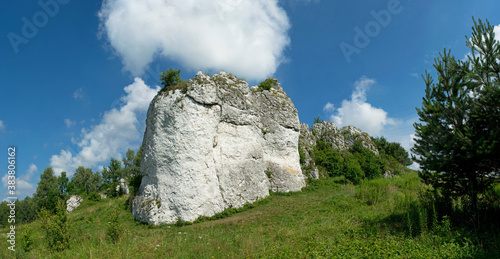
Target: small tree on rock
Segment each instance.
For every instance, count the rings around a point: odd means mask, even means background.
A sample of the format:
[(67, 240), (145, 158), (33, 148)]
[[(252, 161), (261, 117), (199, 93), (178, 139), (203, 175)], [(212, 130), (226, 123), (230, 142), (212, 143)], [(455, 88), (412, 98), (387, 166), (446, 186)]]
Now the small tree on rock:
[(160, 75), (160, 80), (161, 84), (165, 87), (172, 86), (177, 84), (182, 81), (181, 80), (180, 76), (181, 70), (174, 70), (171, 68), (169, 68), (167, 72), (163, 71)]

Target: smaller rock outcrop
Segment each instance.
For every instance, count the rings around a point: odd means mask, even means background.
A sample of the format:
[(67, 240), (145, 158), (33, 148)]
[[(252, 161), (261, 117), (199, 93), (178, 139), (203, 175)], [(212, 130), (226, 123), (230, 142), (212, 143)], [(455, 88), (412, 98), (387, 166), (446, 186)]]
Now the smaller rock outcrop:
[(119, 181), (119, 183), (116, 187), (116, 192), (119, 192), (121, 190), (123, 194), (129, 194), (130, 192), (129, 187), (127, 181), (123, 178), (122, 177)]
[(320, 123), (316, 123), (309, 129), (308, 125), (304, 123), (301, 123), (300, 128), (300, 133), (299, 144), (305, 158), (303, 162), (303, 166), (308, 169), (308, 173), (311, 178), (315, 179), (319, 178), (319, 173), (311, 156), (313, 150), (318, 140), (321, 139), (331, 144), (334, 149), (341, 151), (348, 151), (358, 141), (363, 147), (368, 149), (379, 156), (379, 152), (371, 138), (368, 134), (353, 126), (346, 126), (339, 129), (333, 122), (324, 121)]
[(76, 208), (80, 206), (80, 205), (83, 201), (83, 198), (80, 196), (76, 195), (73, 195), (69, 197), (69, 198), (66, 202), (67, 208), (67, 212), (69, 213), (73, 212)]

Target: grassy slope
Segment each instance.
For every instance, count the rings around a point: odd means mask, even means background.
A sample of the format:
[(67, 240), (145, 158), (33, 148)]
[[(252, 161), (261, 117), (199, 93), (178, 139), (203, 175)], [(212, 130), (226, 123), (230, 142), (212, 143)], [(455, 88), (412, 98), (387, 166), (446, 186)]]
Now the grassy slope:
[[(499, 234), (493, 234), (492, 239), (484, 248), (471, 244), (465, 231), (444, 229), (439, 235), (429, 231), (412, 238), (405, 231), (404, 216), (407, 205), (417, 198), (418, 192), (424, 188), (415, 172), (390, 179), (378, 179), (363, 183), (358, 186), (337, 183), (334, 179), (321, 180), (314, 185), (301, 192), (290, 195), (273, 195), (268, 202), (251, 209), (220, 220), (208, 221), (192, 225), (152, 227), (136, 222), (125, 208), (127, 197), (91, 203), (87, 201), (73, 213), (69, 215), (70, 229), (70, 249), (60, 252), (49, 252), (39, 221), (18, 228), (17, 258), (222, 258), (313, 258), (317, 257), (340, 258), (452, 258), (474, 257), (500, 258)], [(118, 208), (120, 223), (124, 230), (117, 244), (110, 243), (106, 236), (106, 229), (113, 209)], [(27, 253), (22, 250), (22, 233), (30, 229), (34, 242), (32, 250)], [(7, 250), (7, 242), (0, 242), (0, 258), (14, 258), (14, 253)]]

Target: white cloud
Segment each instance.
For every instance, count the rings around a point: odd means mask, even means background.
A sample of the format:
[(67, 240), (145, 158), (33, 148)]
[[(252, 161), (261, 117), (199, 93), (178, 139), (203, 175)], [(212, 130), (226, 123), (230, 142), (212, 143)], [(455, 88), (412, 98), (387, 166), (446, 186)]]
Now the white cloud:
[(326, 112), (334, 112), (335, 110), (334, 104), (333, 104), (329, 102), (324, 106), (323, 111)]
[(134, 75), (142, 75), (147, 67), (155, 57), (164, 57), (178, 61), (182, 64), (194, 70), (223, 70), (234, 73), (247, 79), (262, 79), (274, 73), (279, 65), (284, 61), (283, 52), (290, 42), (287, 32), (290, 27), (290, 23), (286, 13), (278, 4), (278, 0), (255, 0), (251, 1), (235, 0), (145, 0), (141, 1), (131, 0), (105, 0), (99, 13), (101, 31), (101, 35), (106, 35), (107, 39), (116, 52), (121, 58), (126, 70), (130, 71)]
[(148, 86), (139, 78), (135, 78), (134, 83), (124, 88), (126, 95), (121, 98), (122, 106), (118, 109), (112, 109), (105, 112), (102, 119), (99, 124), (94, 126), (89, 129), (82, 129), (82, 133), (77, 144), (80, 150), (77, 154), (73, 155), (69, 150), (61, 150), (60, 155), (53, 155), (50, 160), (50, 164), (57, 176), (64, 170), (71, 176), (77, 166), (94, 167), (103, 162), (108, 162), (111, 157), (121, 157), (120, 152), (123, 152), (132, 145), (137, 143), (142, 139), (143, 127), (139, 121), (139, 117), (144, 117), (151, 101), (160, 88), (158, 86), (153, 89)]
[(24, 180), (29, 181), (30, 181), (33, 176), (38, 170), (37, 166), (35, 164), (31, 163), (29, 166), (29, 168), (26, 172), (26, 173), (23, 177)]
[[(36, 185), (30, 183), (31, 179), (35, 173), (37, 173), (38, 169), (36, 165), (32, 163), (29, 166), (29, 168), (23, 176), (16, 178), (16, 182), (15, 186), (16, 186), (15, 192), (16, 190), (15, 196), (20, 199), (22, 199), (27, 196), (32, 196), (36, 191)], [(8, 174), (5, 174), (2, 178), (3, 188), (4, 190), (8, 190)], [(10, 194), (5, 192), (5, 196), (9, 197), (13, 196)]]
[[(34, 193), (36, 192), (36, 187), (32, 184), (23, 179), (17, 177), (15, 186), (16, 186), (15, 192), (15, 196), (14, 197), (21, 199), (26, 196), (30, 196)], [(2, 177), (3, 189), (7, 191), (8, 183), (8, 176), (7, 174)], [(4, 194), (8, 197), (12, 197), (14, 195), (7, 193)]]
[(333, 113), (330, 117), (330, 120), (336, 123), (340, 127), (351, 125), (357, 127), (373, 136), (379, 136), (385, 125), (395, 125), (398, 123), (395, 119), (388, 117), (387, 112), (380, 108), (374, 108), (371, 104), (366, 102), (367, 101), (366, 92), (371, 85), (375, 84), (375, 80), (363, 77), (355, 82), (355, 89), (351, 96), (351, 100), (343, 100), (340, 108), (334, 109), (333, 104), (327, 103), (324, 108), (326, 112), (328, 108)]
[(76, 100), (81, 99), (83, 99), (85, 95), (83, 91), (83, 88), (81, 88), (77, 89), (73, 94), (73, 98)]
[(498, 25), (494, 27), (495, 39), (499, 41), (500, 41), (500, 25)]
[(3, 131), (5, 129), (5, 125), (4, 125), (3, 121), (0, 120), (0, 131)]
[(69, 119), (65, 119), (64, 122), (67, 128), (69, 128), (77, 124), (76, 123), (76, 122)]

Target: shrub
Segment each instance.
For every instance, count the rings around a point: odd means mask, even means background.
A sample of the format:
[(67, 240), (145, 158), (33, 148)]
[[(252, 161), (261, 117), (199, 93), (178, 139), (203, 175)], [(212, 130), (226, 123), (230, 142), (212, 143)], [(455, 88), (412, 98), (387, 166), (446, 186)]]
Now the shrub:
[(168, 95), (168, 92), (172, 90), (174, 91), (178, 89), (180, 89), (183, 94), (187, 93), (188, 89), (188, 82), (185, 81), (180, 78), (180, 74), (181, 70), (174, 70), (171, 68), (169, 68), (168, 72), (163, 71), (160, 75), (160, 81), (163, 86), (165, 86), (159, 91), (162, 92), (166, 92)]
[(94, 201), (99, 201), (101, 200), (101, 196), (96, 192), (91, 192), (88, 197), (89, 200)]
[(270, 90), (275, 83), (275, 79), (271, 78), (269, 78), (259, 83), (258, 88), (259, 91)]
[(355, 155), (361, 167), (364, 172), (366, 178), (371, 179), (381, 176), (385, 170), (385, 165), (381, 158), (368, 149), (363, 147), (359, 141), (356, 141), (352, 148), (351, 147), (351, 152)]
[(320, 117), (314, 117), (314, 123), (316, 124), (317, 123), (321, 123), (325, 121)]
[(318, 139), (316, 145), (313, 150), (313, 154), (312, 155), (314, 159), (316, 165), (327, 171), (330, 176), (338, 176), (342, 174), (342, 156), (338, 152), (338, 151), (333, 148), (330, 142), (320, 139)]
[(111, 197), (116, 197), (120, 195), (118, 191), (116, 189), (119, 184), (118, 182), (114, 182), (110, 184), (106, 191), (106, 194)]
[(30, 252), (33, 247), (34, 240), (33, 237), (33, 232), (32, 228), (26, 225), (26, 227), (24, 231), (22, 232), (21, 237), (21, 246), (25, 252)]
[(303, 165), (304, 165), (307, 159), (305, 150), (304, 149), (300, 143), (299, 142), (298, 149), (300, 161), (300, 164)]
[(112, 213), (112, 216), (110, 217), (106, 231), (106, 234), (109, 239), (112, 243), (116, 243), (119, 239), (122, 231), (121, 232), (120, 226), (118, 222), (118, 212), (115, 207)]
[(343, 165), (342, 169), (342, 173), (345, 177), (348, 180), (354, 184), (359, 184), (359, 182), (363, 179), (364, 175), (364, 173), (360, 165), (356, 159), (352, 154), (345, 154), (344, 157)]
[(69, 238), (67, 218), (66, 209), (63, 202), (59, 202), (56, 211), (56, 215), (52, 217), (46, 217), (44, 220), (49, 224), (44, 224), (44, 228), (45, 230), (49, 248), (52, 251), (61, 251), (69, 247)]

